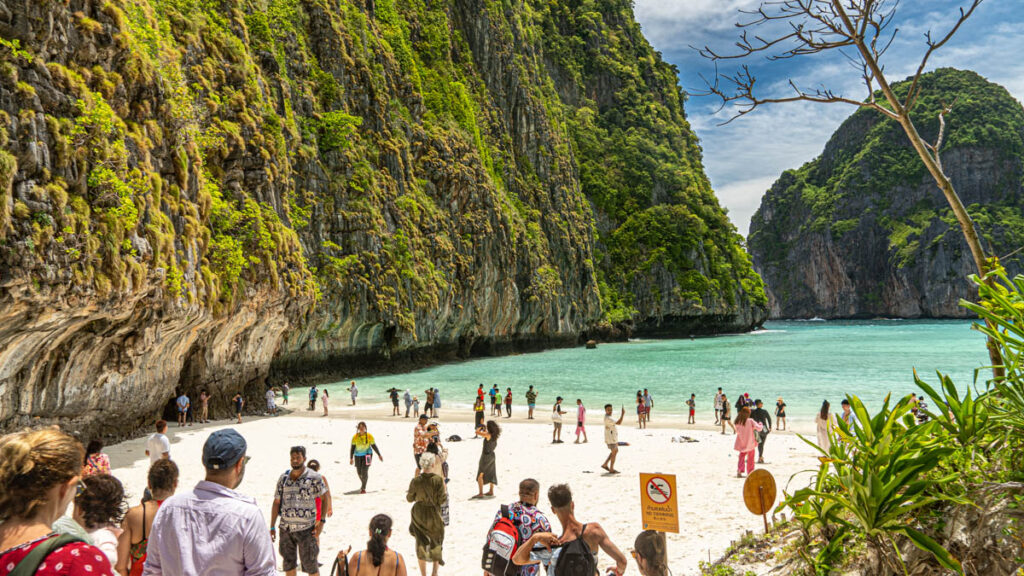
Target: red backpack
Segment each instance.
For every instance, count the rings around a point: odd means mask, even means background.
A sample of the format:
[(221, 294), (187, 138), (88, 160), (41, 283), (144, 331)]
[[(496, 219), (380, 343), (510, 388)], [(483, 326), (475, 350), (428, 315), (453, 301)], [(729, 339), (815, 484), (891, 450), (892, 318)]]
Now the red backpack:
[(521, 543), (519, 531), (511, 516), (507, 505), (502, 505), (500, 517), (494, 523), (488, 534), (487, 541), (483, 548), (482, 567), (485, 572), (492, 576), (517, 576), (520, 572), (520, 567), (514, 564), (512, 559)]

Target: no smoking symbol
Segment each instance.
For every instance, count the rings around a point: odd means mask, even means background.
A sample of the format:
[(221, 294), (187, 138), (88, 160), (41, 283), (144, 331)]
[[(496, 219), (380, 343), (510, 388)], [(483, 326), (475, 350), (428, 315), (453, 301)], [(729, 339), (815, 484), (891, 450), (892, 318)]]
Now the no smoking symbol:
[(665, 479), (658, 477), (654, 477), (649, 480), (646, 487), (648, 497), (656, 504), (665, 504), (670, 500), (671, 494), (671, 488), (669, 484)]

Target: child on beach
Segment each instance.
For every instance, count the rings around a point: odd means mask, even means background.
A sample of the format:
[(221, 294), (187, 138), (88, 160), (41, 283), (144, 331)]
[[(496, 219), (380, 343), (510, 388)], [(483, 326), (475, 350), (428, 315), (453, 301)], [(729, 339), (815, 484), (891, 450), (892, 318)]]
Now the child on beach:
[(748, 406), (744, 406), (739, 410), (735, 422), (736, 438), (733, 448), (739, 452), (737, 478), (742, 478), (745, 470), (748, 474), (754, 470), (755, 462), (755, 451), (758, 444), (755, 432), (760, 432), (763, 428), (761, 424), (750, 418), (751, 411)]
[(695, 424), (695, 394), (691, 394), (691, 397), (686, 403), (689, 409), (688, 424)]
[(418, 418), (420, 414), (419, 405), (419, 401), (417, 396), (412, 396), (412, 402), (413, 416)]

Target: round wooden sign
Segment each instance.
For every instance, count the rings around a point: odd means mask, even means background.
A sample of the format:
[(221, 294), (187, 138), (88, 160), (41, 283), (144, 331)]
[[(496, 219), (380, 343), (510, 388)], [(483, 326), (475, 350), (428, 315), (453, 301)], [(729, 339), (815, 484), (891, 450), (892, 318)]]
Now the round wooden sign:
[(764, 515), (771, 511), (774, 505), (776, 497), (776, 483), (771, 473), (764, 469), (758, 469), (748, 475), (743, 488), (743, 497), (746, 506), (751, 513), (757, 515)]

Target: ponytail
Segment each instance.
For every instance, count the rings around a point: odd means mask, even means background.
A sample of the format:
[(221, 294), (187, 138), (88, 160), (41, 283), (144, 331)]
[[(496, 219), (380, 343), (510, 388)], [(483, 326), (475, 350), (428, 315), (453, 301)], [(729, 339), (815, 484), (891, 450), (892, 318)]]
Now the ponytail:
[(382, 565), (384, 561), (384, 554), (387, 547), (387, 541), (391, 533), (392, 525), (392, 519), (388, 516), (384, 514), (378, 514), (372, 518), (369, 528), (370, 530), (370, 539), (367, 543), (367, 549), (371, 556), (373, 566), (378, 567)]
[(635, 540), (634, 547), (637, 553), (645, 560), (648, 569), (647, 572), (650, 576), (668, 576), (668, 567), (666, 563), (666, 553), (663, 536), (652, 530), (647, 530), (638, 535)]

